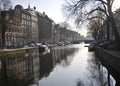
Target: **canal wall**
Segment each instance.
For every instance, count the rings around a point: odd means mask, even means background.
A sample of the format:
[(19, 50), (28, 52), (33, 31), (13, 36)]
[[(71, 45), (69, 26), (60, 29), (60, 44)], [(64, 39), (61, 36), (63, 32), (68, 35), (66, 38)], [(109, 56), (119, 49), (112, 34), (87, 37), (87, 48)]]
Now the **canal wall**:
[(13, 58), (12, 57), (24, 55), (26, 53), (35, 52), (33, 51), (38, 51), (38, 47), (25, 47), (25, 48), (11, 49), (4, 49), (0, 50), (0, 59), (3, 59), (9, 56), (9, 58)]
[[(26, 48), (12, 49), (6, 49), (0, 50), (0, 77), (1, 75), (0, 80), (0, 86), (26, 86), (28, 85), (24, 85), (29, 83), (34, 80), (35, 80), (36, 77), (34, 76), (38, 76), (39, 78), (39, 68), (40, 64), (39, 66), (40, 59), (39, 54), (38, 47), (24, 47)], [(10, 84), (12, 85), (9, 85)], [(21, 85), (18, 85), (19, 84)]]
[(99, 59), (103, 66), (105, 66), (108, 70), (109, 73), (113, 76), (116, 81), (116, 86), (120, 86), (120, 53), (116, 51), (110, 50), (106, 50), (97, 46), (95, 46), (95, 53), (97, 58)]

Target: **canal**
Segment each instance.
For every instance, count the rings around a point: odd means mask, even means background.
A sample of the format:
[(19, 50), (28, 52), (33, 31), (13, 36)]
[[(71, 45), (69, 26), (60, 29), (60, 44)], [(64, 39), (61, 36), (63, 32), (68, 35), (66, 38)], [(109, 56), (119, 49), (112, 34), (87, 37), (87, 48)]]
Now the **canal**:
[[(108, 73), (107, 69), (103, 66), (101, 64), (97, 58), (95, 56), (94, 52), (88, 52), (88, 48), (84, 46), (86, 44), (82, 43), (81, 44), (77, 44), (64, 46), (60, 46), (52, 48), (49, 53), (45, 53), (39, 54), (38, 52), (26, 53), (25, 55), (17, 57), (15, 57), (11, 59), (8, 58), (4, 60), (1, 60), (1, 69), (0, 73), (3, 78), (0, 80), (0, 84), (1, 82), (2, 86), (38, 86), (115, 86), (115, 82), (116, 83), (112, 76)], [(2, 64), (3, 65), (6, 64), (5, 68), (2, 68)], [(7, 84), (5, 85), (2, 84)]]

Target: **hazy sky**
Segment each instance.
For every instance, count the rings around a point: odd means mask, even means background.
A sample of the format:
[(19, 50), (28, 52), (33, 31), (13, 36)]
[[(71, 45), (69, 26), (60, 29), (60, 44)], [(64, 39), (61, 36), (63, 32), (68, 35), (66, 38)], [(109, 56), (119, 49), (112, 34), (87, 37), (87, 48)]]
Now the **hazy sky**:
[(120, 6), (120, 0), (115, 0), (113, 7), (115, 9), (119, 8)]
[[(36, 6), (36, 10), (42, 13), (45, 12), (48, 16), (49, 17), (57, 23), (64, 21), (65, 21), (65, 18), (63, 16), (62, 9), (62, 5), (64, 2), (64, 0), (11, 0), (13, 5), (13, 7), (18, 4), (22, 5), (25, 9), (26, 7), (27, 9), (28, 5), (29, 2), (32, 9), (35, 5)], [(119, 7), (120, 7), (120, 0), (115, 0), (113, 8), (116, 9)], [(86, 29), (83, 28), (78, 31), (80, 31), (82, 35), (86, 34), (87, 30), (86, 32)]]

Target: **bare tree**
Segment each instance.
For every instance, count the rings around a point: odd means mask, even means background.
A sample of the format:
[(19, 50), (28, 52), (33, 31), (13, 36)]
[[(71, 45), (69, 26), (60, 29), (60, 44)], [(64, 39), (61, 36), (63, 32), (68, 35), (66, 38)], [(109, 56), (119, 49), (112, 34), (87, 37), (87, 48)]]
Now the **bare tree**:
[[(95, 40), (97, 36), (100, 40), (104, 39), (103, 35), (104, 36), (106, 34), (107, 38), (105, 39), (107, 40), (111, 39), (109, 37), (109, 30), (110, 24), (109, 26), (110, 21), (108, 19), (107, 20), (105, 16), (102, 12), (98, 12), (97, 15), (98, 16), (94, 16), (89, 19), (88, 27), (89, 33), (91, 33), (95, 38)], [(104, 34), (104, 29), (106, 26), (106, 33)], [(97, 32), (96, 33), (96, 31), (97, 31)]]
[(67, 29), (71, 29), (71, 26), (69, 24), (69, 22), (68, 24), (65, 20), (64, 22), (61, 22), (60, 25), (61, 27)]
[(0, 10), (7, 10), (11, 8), (12, 6), (11, 1), (9, 0), (0, 0)]
[(5, 44), (5, 32), (7, 28), (6, 25), (6, 20), (5, 15), (6, 17), (6, 11), (2, 11), (4, 12), (1, 12), (1, 17), (0, 21), (1, 27), (1, 49), (3, 49)]
[[(0, 19), (1, 31), (2, 36), (1, 34), (2, 37), (0, 38), (2, 39), (1, 42), (2, 40), (1, 47), (3, 49), (5, 45), (5, 32), (7, 28), (7, 23), (10, 19), (11, 18), (10, 16), (8, 20), (6, 17), (7, 11), (6, 10), (10, 9), (12, 5), (11, 4), (10, 0), (0, 0), (0, 12), (1, 10), (0, 15)], [(11, 16), (13, 16), (12, 14)], [(11, 13), (11, 12), (10, 11), (10, 13)]]
[(102, 35), (103, 37), (102, 31), (102, 27), (101, 29), (102, 23), (100, 19), (93, 19), (89, 22), (88, 27), (89, 33), (91, 33), (93, 37), (97, 40), (98, 39), (102, 39), (103, 38)]
[(120, 37), (118, 33), (116, 24), (113, 16), (112, 8), (113, 2), (116, 0), (68, 0), (70, 1), (66, 0), (65, 0), (66, 2), (66, 3), (63, 8), (66, 13), (68, 17), (72, 17), (71, 16), (75, 18), (75, 22), (78, 24), (82, 24), (83, 22), (87, 21), (93, 17), (98, 17), (97, 13), (98, 11), (103, 12), (106, 16), (106, 18), (110, 23), (112, 27), (113, 32), (118, 46), (120, 49), (119, 43), (120, 45)]

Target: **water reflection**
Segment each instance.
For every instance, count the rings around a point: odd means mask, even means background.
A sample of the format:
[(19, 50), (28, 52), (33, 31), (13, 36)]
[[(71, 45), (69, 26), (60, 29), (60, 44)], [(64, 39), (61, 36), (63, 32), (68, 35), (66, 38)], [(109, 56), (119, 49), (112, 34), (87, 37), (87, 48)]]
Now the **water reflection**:
[[(115, 82), (111, 76), (106, 68), (101, 65), (100, 61), (96, 58), (94, 57), (96, 56), (89, 58), (88, 60), (88, 64), (89, 66), (87, 68), (90, 73), (88, 74), (90, 74), (89, 77), (88, 76), (90, 83), (89, 81), (90, 86), (115, 86)], [(93, 54), (94, 56), (94, 53)]]
[(72, 60), (72, 58), (67, 57), (74, 53), (76, 49), (74, 48), (68, 49), (70, 48), (65, 48), (63, 49), (59, 48), (57, 49), (55, 48), (51, 50), (51, 52), (44, 55), (41, 55), (40, 58), (40, 79), (46, 77), (48, 77), (51, 72), (52, 72), (54, 67), (59, 64), (60, 64), (64, 67), (65, 67), (69, 66)]
[(46, 54), (42, 56), (40, 56), (40, 80), (42, 77), (46, 77), (50, 75), (49, 74), (52, 70), (54, 65), (53, 62), (52, 54), (51, 53), (47, 53), (49, 54)]
[(37, 52), (33, 52), (31, 53), (27, 53), (24, 55), (18, 56), (20, 57), (16, 56), (11, 58), (9, 58), (9, 56), (4, 59), (1, 60), (1, 75), (2, 77), (0, 81), (2, 82), (0, 84), (3, 86), (27, 86), (28, 82), (30, 82), (39, 75), (39, 53)]
[[(76, 45), (78, 46), (76, 47), (72, 46), (72, 48), (70, 47), (67, 48), (65, 47), (56, 48), (52, 50), (52, 54), (54, 59), (53, 64), (54, 62), (54, 68), (53, 66), (51, 73), (50, 71), (49, 76), (41, 78), (38, 83), (39, 83), (39, 86), (115, 86), (114, 81), (111, 76), (108, 73), (107, 69), (106, 69), (102, 66), (101, 65), (99, 61), (95, 58), (94, 53), (88, 52), (88, 49), (85, 47)], [(108, 76), (108, 74), (109, 75), (109, 79)]]
[(86, 46), (85, 48), (83, 44), (79, 44), (77, 45), (73, 45), (62, 47), (56, 47), (52, 49), (51, 48), (51, 52), (44, 54), (40, 54), (37, 52), (27, 53), (23, 55), (19, 56), (16, 56), (12, 58), (9, 58), (9, 55), (6, 59), (2, 59), (1, 61), (0, 76), (3, 76), (1, 77), (0, 78), (0, 86), (29, 86), (27, 85), (38, 86), (115, 86), (115, 82), (114, 80), (109, 73), (106, 68), (102, 66), (98, 59), (96, 58), (95, 57), (93, 52), (88, 52), (88, 48)]
[(4, 57), (7, 59), (1, 59), (0, 61), (1, 65), (0, 70), (0, 85), (5, 86), (28, 86), (28, 85), (33, 83), (37, 83), (38, 81), (39, 80), (45, 77), (48, 77), (51, 72), (52, 72), (54, 68), (57, 64), (61, 64), (61, 62), (64, 67), (65, 67), (69, 65), (70, 65), (70, 63), (71, 59), (69, 59), (66, 57), (74, 53), (75, 51), (74, 47), (73, 49), (71, 48), (72, 49), (66, 48), (67, 49), (62, 49), (58, 48), (60, 49), (52, 49), (50, 53), (42, 54), (43, 53), (39, 54), (38, 52), (27, 53), (23, 55), (11, 57)]
[(74, 53), (79, 50), (77, 49), (79, 48), (62, 48), (56, 49), (56, 48), (52, 50), (53, 59), (54, 57), (55, 59), (57, 64), (59, 64), (63, 66), (64, 67), (65, 67), (69, 66), (74, 57)]

